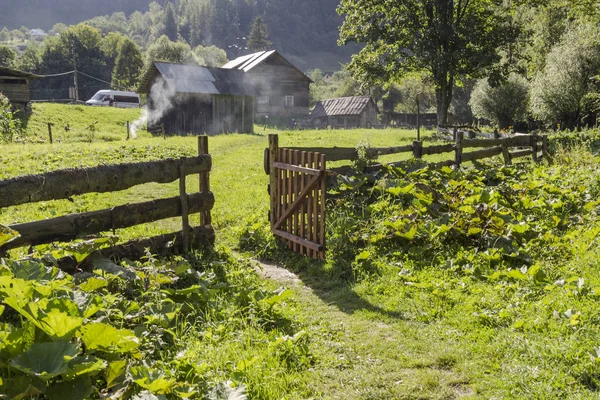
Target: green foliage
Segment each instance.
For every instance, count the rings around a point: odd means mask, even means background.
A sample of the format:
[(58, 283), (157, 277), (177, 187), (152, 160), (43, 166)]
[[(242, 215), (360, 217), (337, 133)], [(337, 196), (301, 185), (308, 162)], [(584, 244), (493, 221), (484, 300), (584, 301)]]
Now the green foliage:
[(137, 87), (144, 64), (141, 52), (135, 43), (129, 39), (125, 39), (121, 44), (112, 75), (112, 86), (116, 88), (127, 88), (131, 90)]
[(179, 41), (173, 42), (165, 35), (163, 35), (149, 47), (146, 53), (146, 64), (148, 65), (154, 61), (163, 61), (177, 63), (195, 63), (194, 55), (190, 47), (187, 43)]
[(529, 90), (527, 80), (521, 76), (516, 74), (511, 74), (506, 81), (495, 87), (491, 87), (487, 79), (480, 80), (475, 84), (469, 103), (473, 111), (473, 115), (478, 118), (486, 119), (498, 125), (499, 129), (506, 129), (513, 124), (526, 118), (529, 104)]
[(267, 50), (272, 46), (272, 42), (268, 40), (269, 35), (267, 27), (262, 18), (263, 17), (258, 16), (253, 22), (248, 35), (247, 44), (248, 49), (253, 52), (263, 51)]
[(11, 105), (6, 97), (0, 93), (0, 143), (9, 143), (23, 140), (23, 131), (20, 120), (16, 116)]
[[(468, 2), (426, 1), (415, 0), (392, 4), (386, 1), (365, 2), (350, 0), (343, 0), (338, 10), (346, 18), (340, 30), (340, 44), (346, 44), (352, 42), (365, 43), (365, 47), (352, 59), (349, 68), (359, 81), (388, 84), (411, 72), (425, 70), (429, 73), (436, 88), (437, 111), (439, 124), (445, 125), (456, 79), (462, 76), (480, 76), (499, 59), (498, 48), (514, 41), (514, 32), (509, 28), (506, 10), (492, 1), (482, 0)], [(372, 22), (376, 15), (377, 23)]]
[(17, 54), (10, 46), (0, 45), (0, 66), (11, 68), (15, 68), (17, 65)]
[(174, 5), (167, 0), (164, 7), (164, 24), (165, 28), (164, 32), (167, 37), (172, 41), (177, 41), (179, 33), (178, 30), (178, 24), (176, 20)]
[(227, 55), (225, 51), (215, 46), (198, 46), (193, 50), (195, 58), (198, 64), (210, 67), (221, 67), (229, 61)]
[(532, 82), (531, 97), (531, 111), (534, 117), (551, 124), (570, 129), (581, 124), (581, 120), (589, 109), (588, 96), (594, 85), (593, 77), (600, 71), (600, 36), (595, 26), (590, 24), (576, 25), (564, 35), (559, 44), (552, 49), (548, 56), (544, 70), (538, 73)]

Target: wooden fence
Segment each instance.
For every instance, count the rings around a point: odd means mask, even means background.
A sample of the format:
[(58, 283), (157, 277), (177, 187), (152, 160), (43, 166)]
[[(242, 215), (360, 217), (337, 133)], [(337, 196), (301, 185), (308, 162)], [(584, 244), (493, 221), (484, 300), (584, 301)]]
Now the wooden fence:
[[(179, 196), (140, 203), (122, 205), (107, 209), (83, 213), (66, 215), (50, 219), (24, 223), (8, 226), (20, 234), (18, 238), (0, 247), (0, 254), (20, 247), (68, 241), (118, 229), (125, 228), (173, 217), (182, 217), (182, 231), (135, 241), (103, 251), (113, 257), (140, 258), (148, 247), (153, 254), (162, 252), (172, 242), (179, 243), (181, 252), (185, 252), (191, 247), (214, 244), (214, 230), (211, 224), (210, 212), (214, 204), (214, 198), (209, 186), (209, 174), (213, 163), (208, 152), (208, 138), (201, 135), (198, 139), (198, 156), (178, 159), (100, 166), (89, 168), (65, 169), (38, 175), (22, 176), (0, 181), (0, 208), (50, 200), (69, 199), (73, 196), (88, 193), (102, 193), (119, 191), (150, 182), (169, 183), (179, 180)], [(185, 177), (194, 174), (199, 174), (199, 193), (187, 194)], [(189, 227), (189, 213), (200, 213), (200, 227)]]
[[(427, 155), (454, 153), (454, 157), (448, 160), (430, 164), (434, 167), (453, 166), (459, 167), (462, 163), (475, 161), (499, 155), (503, 156), (505, 164), (510, 165), (513, 159), (529, 156), (536, 162), (544, 157), (550, 159), (548, 148), (548, 136), (535, 134), (527, 135), (517, 135), (509, 137), (493, 139), (464, 139), (464, 132), (457, 132), (455, 141), (450, 143), (438, 144), (427, 146), (421, 141), (415, 141), (411, 144), (400, 146), (366, 148), (366, 159), (375, 159), (380, 156), (393, 154), (410, 153), (416, 158), (420, 159)], [(309, 148), (289, 147), (293, 150), (312, 152), (318, 152), (325, 155), (328, 162), (332, 161), (355, 160), (360, 159), (360, 155), (355, 148), (345, 148), (341, 147), (325, 148), (313, 147)], [(367, 168), (372, 171), (382, 168), (380, 163)], [(466, 151), (478, 148), (482, 150)]]

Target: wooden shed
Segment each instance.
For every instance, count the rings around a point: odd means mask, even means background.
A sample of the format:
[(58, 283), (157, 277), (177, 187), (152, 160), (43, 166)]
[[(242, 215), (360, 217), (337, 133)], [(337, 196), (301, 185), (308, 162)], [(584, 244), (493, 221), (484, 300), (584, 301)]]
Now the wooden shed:
[(30, 87), (30, 80), (40, 78), (40, 76), (33, 74), (8, 68), (4, 67), (0, 67), (0, 92), (5, 95), (16, 110), (29, 110), (31, 98)]
[(314, 125), (317, 127), (325, 127), (330, 126), (334, 128), (368, 128), (378, 124), (377, 117), (378, 110), (377, 106), (371, 97), (367, 96), (355, 96), (353, 97), (346, 97), (330, 99), (317, 102), (310, 115)]
[(307, 116), (309, 112), (309, 85), (314, 82), (303, 72), (276, 51), (272, 50), (259, 52), (239, 57), (225, 64), (222, 68), (243, 71), (246, 75), (246, 85), (254, 94), (256, 98), (255, 114), (260, 117), (284, 117)]
[(215, 134), (233, 132), (253, 133), (254, 121), (253, 114), (254, 98), (244, 84), (244, 73), (236, 70), (160, 62), (154, 62), (144, 76), (138, 90), (147, 95), (148, 129), (153, 130), (162, 125), (168, 134)]

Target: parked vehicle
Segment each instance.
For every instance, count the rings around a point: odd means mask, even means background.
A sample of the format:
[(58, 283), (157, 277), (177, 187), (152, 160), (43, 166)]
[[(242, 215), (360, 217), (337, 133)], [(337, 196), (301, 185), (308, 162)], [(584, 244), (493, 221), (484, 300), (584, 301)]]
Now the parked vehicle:
[(86, 105), (95, 106), (107, 106), (123, 108), (138, 108), (140, 105), (140, 97), (138, 93), (130, 92), (107, 90), (99, 90), (90, 100), (86, 101)]

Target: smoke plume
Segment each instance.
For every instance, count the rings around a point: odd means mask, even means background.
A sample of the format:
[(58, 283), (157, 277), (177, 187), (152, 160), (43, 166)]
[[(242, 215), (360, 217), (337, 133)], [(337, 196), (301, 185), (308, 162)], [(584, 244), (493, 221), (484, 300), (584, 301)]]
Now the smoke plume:
[(140, 118), (132, 123), (131, 127), (132, 139), (137, 137), (136, 133), (139, 128), (145, 124), (152, 126), (159, 122), (164, 115), (174, 107), (174, 98), (176, 93), (174, 89), (167, 84), (163, 78), (158, 78), (152, 86), (147, 100), (148, 104), (143, 108)]

